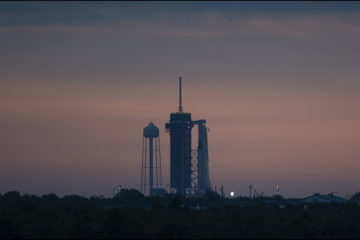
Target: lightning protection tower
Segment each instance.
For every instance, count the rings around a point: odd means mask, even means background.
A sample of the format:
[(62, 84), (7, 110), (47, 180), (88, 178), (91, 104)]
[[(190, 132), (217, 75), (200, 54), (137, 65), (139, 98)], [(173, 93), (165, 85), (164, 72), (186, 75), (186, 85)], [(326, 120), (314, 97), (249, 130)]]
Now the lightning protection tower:
[(141, 179), (141, 191), (144, 195), (148, 195), (153, 196), (156, 190), (158, 190), (162, 185), (161, 159), (160, 152), (160, 145), (159, 130), (151, 121), (143, 130), (142, 164)]

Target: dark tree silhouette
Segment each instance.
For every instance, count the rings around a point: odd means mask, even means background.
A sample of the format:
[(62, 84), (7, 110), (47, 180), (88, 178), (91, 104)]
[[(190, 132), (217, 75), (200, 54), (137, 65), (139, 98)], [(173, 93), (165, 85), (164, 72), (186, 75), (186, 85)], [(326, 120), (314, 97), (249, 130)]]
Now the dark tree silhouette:
[[(275, 204), (270, 205), (258, 204), (258, 199), (242, 198), (232, 199), (222, 198), (214, 192), (207, 193), (203, 198), (195, 198), (172, 195), (168, 195), (162, 198), (156, 197), (146, 197), (134, 189), (124, 189), (114, 198), (106, 198), (102, 196), (93, 196), (89, 198), (74, 195), (59, 197), (54, 194), (47, 194), (40, 197), (32, 195), (21, 196), (18, 192), (14, 191), (0, 195), (0, 238), (98, 238), (360, 238), (360, 207), (353, 203), (343, 204), (331, 204), (312, 206), (305, 210), (302, 206), (296, 206), (280, 208)], [(286, 199), (273, 197), (262, 197), (266, 201), (286, 201)], [(241, 202), (252, 203), (247, 207), (238, 207), (237, 203)], [(354, 198), (360, 195), (356, 193)]]
[(131, 205), (135, 205), (144, 204), (145, 197), (143, 194), (138, 191), (134, 189), (121, 189), (121, 191), (115, 196), (115, 200), (118, 204)]
[(356, 192), (353, 196), (352, 194), (351, 200), (354, 201), (359, 201), (360, 199), (360, 192)]

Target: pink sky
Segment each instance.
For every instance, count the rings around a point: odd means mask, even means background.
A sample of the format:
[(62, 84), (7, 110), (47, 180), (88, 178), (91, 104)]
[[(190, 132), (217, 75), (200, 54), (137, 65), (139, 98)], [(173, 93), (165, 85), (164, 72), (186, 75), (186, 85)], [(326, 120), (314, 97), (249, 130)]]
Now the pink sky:
[[(56, 85), (47, 84), (36, 85), (8, 86), (1, 89), (2, 149), (3, 167), (1, 177), (12, 181), (1, 181), (3, 191), (15, 189), (25, 192), (44, 193), (54, 191), (60, 194), (79, 193), (88, 195), (95, 194), (110, 194), (112, 185), (121, 184), (125, 187), (139, 188), (141, 160), (141, 140), (142, 128), (152, 120), (160, 129), (165, 184), (169, 179), (169, 137), (164, 131), (164, 125), (169, 117), (169, 113), (177, 108), (177, 78), (162, 87), (147, 85), (127, 85), (126, 87), (116, 84), (101, 87), (97, 86)], [(198, 88), (189, 86), (191, 81), (184, 77), (184, 110), (192, 113), (193, 119), (206, 118), (210, 129), (209, 138), (210, 168), (211, 181), (214, 186), (224, 185), (226, 190), (233, 190), (243, 195), (247, 194), (248, 185), (253, 184), (257, 190), (272, 196), (277, 183), (285, 196), (303, 196), (316, 192), (340, 191), (343, 195), (357, 191), (357, 185), (349, 183), (358, 181), (360, 151), (358, 145), (360, 138), (360, 112), (356, 104), (360, 98), (355, 93), (336, 91), (314, 91), (283, 89), (268, 89), (212, 87)]]
[(160, 133), (165, 187), (169, 180), (169, 136), (163, 131), (170, 113), (177, 110), (177, 77), (183, 75), (183, 100), (184, 110), (192, 113), (193, 119), (207, 119), (207, 125), (210, 129), (209, 138), (210, 176), (213, 187), (223, 185), (226, 193), (233, 191), (242, 195), (248, 195), (248, 187), (251, 183), (258, 191), (271, 196), (279, 185), (281, 194), (287, 197), (304, 197), (315, 192), (325, 193), (336, 192), (340, 195), (352, 194), (360, 190), (360, 107), (359, 81), (360, 71), (360, 20), (357, 8), (334, 5), (318, 8), (313, 4), (307, 9), (304, 2), (278, 9), (268, 6), (234, 3), (224, 6), (208, 4), (191, 5), (129, 4), (82, 5), (59, 3), (58, 9), (42, 3), (25, 5), (24, 10), (11, 3), (0, 3), (0, 147), (0, 194), (14, 189), (24, 193), (42, 194), (52, 192), (62, 195), (73, 193), (83, 195), (103, 194), (110, 197), (114, 185), (140, 189), (142, 129), (151, 121), (160, 128)]

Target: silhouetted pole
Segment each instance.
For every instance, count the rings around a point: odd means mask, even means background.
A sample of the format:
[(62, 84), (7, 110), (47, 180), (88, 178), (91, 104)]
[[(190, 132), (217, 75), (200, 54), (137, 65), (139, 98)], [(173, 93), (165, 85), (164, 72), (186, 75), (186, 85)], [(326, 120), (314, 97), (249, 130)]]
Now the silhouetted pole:
[(183, 78), (179, 77), (179, 112), (182, 112), (182, 88), (181, 83), (182, 79)]
[(149, 178), (150, 188), (150, 196), (154, 195), (153, 194), (153, 138), (149, 138), (150, 142), (149, 143), (149, 165), (150, 165), (149, 172), (150, 180)]

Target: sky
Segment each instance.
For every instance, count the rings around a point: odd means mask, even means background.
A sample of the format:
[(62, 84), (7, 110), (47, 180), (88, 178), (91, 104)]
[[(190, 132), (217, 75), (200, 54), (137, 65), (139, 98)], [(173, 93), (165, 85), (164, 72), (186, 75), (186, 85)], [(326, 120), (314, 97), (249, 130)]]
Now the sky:
[[(140, 189), (142, 141), (142, 129), (151, 121), (160, 128), (160, 137), (164, 188), (169, 186), (169, 136), (164, 127), (171, 112), (176, 112), (178, 105), (178, 76), (183, 77), (183, 110), (192, 113), (192, 119), (206, 119), (208, 128), (210, 181), (213, 187), (223, 186), (226, 194), (232, 190), (237, 195), (247, 196), (250, 183), (260, 193), (269, 196), (275, 194), (277, 184), (281, 194), (286, 197), (305, 197), (316, 192), (326, 194), (332, 192), (344, 197), (360, 190), (360, 44), (360, 2), (113, 2), (0, 2), (0, 193), (16, 190), (23, 194), (44, 194), (53, 192), (61, 196), (70, 194), (111, 196), (114, 186)], [(196, 148), (196, 132), (194, 128), (193, 148)]]

